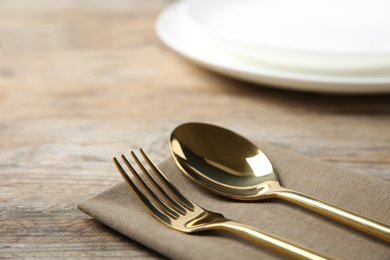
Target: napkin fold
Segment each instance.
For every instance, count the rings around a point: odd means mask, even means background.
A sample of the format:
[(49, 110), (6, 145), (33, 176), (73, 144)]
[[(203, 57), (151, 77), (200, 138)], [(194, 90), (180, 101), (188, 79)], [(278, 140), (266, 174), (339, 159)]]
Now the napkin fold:
[[(214, 194), (206, 190), (185, 176), (176, 166), (173, 159), (169, 157), (158, 166), (176, 187), (192, 201), (209, 210), (221, 213), (227, 218), (254, 226), (259, 229), (307, 246), (340, 259), (390, 259), (390, 244), (289, 202), (277, 199), (248, 202), (231, 200)], [(170, 229), (152, 217), (124, 182), (122, 182), (96, 195), (81, 202), (77, 207), (82, 211), (122, 234), (171, 259), (283, 259), (284, 257), (268, 249), (253, 244), (224, 231), (209, 231), (193, 234), (186, 234)], [(384, 223), (390, 224), (390, 182), (335, 167), (327, 163), (321, 162), (266, 143), (255, 142), (269, 158), (280, 178), (282, 186), (298, 191)]]

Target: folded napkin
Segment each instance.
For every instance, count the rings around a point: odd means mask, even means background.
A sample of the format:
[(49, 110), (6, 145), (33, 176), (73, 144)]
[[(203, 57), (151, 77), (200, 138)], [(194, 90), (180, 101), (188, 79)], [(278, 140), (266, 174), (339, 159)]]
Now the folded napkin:
[[(158, 165), (170, 180), (190, 199), (201, 206), (209, 210), (222, 213), (227, 218), (251, 225), (259, 229), (307, 246), (341, 259), (390, 259), (390, 244), (286, 201), (276, 199), (248, 202), (231, 200), (211, 193), (187, 178), (175, 165), (174, 160), (170, 157)], [(122, 182), (78, 204), (79, 209), (113, 229), (169, 258), (178, 259), (280, 259), (284, 257), (267, 249), (249, 242), (223, 231), (209, 231), (193, 234), (186, 234), (170, 229), (152, 217), (135, 196), (125, 183)], [(345, 170), (265, 143), (256, 142), (270, 159), (284, 187), (296, 190), (390, 225), (390, 182)]]

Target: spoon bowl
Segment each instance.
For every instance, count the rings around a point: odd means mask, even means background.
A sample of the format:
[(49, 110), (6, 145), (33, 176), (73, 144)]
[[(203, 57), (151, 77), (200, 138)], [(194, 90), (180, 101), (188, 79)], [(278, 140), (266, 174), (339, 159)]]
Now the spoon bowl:
[(238, 200), (258, 200), (272, 198), (284, 199), (326, 216), (377, 237), (390, 242), (390, 227), (384, 224), (331, 204), (298, 192), (282, 187), (269, 159), (256, 145), (235, 132), (213, 125), (201, 123), (187, 123), (177, 127), (171, 134), (170, 143), (170, 148), (174, 159), (179, 168), (191, 179), (214, 193)]
[(200, 123), (189, 123), (176, 128), (172, 134), (170, 144), (171, 150), (178, 165), (186, 175), (195, 181), (213, 192), (224, 196), (241, 200), (252, 200), (263, 199), (269, 189), (266, 188), (270, 185), (278, 185), (278, 177), (274, 171), (271, 163), (263, 152), (253, 143), (241, 136), (229, 130)]

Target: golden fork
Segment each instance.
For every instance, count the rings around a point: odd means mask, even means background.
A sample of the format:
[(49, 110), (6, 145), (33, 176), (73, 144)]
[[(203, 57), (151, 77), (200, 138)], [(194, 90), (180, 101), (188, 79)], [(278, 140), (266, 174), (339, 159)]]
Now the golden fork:
[[(155, 218), (170, 228), (186, 233), (191, 233), (214, 229), (223, 230), (227, 231), (253, 242), (269, 248), (275, 251), (295, 259), (328, 259), (330, 258), (315, 252), (315, 251), (282, 239), (276, 236), (257, 229), (244, 224), (227, 219), (221, 214), (209, 211), (200, 207), (185, 197), (165, 176), (162, 172), (149, 158), (141, 148), (140, 152), (151, 170), (152, 174), (145, 168), (141, 162), (133, 152), (130, 152), (135, 162), (141, 170), (143, 174), (157, 191), (159, 196), (149, 187), (129, 162), (124, 155), (120, 156), (139, 184), (132, 180), (114, 156), (113, 161), (121, 175), (142, 203), (151, 213)], [(139, 186), (143, 188), (146, 193), (142, 192)]]

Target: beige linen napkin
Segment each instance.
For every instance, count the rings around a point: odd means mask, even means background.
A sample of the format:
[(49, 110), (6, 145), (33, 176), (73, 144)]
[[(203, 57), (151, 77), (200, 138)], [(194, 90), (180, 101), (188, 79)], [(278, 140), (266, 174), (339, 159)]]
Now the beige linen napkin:
[[(190, 199), (206, 209), (222, 213), (226, 217), (255, 227), (307, 246), (341, 259), (390, 259), (390, 244), (288, 202), (280, 200), (269, 200), (246, 202), (227, 199), (207, 191), (184, 176), (175, 165), (172, 158), (168, 158), (159, 165), (168, 178)], [(177, 259), (279, 259), (283, 256), (222, 231), (210, 231), (194, 234), (186, 234), (170, 229), (152, 217), (124, 182), (116, 185), (80, 203), (77, 208), (113, 229), (137, 241), (167, 257)], [(390, 182), (348, 171), (268, 144), (257, 142), (272, 162), (283, 186), (299, 191), (390, 225)]]

